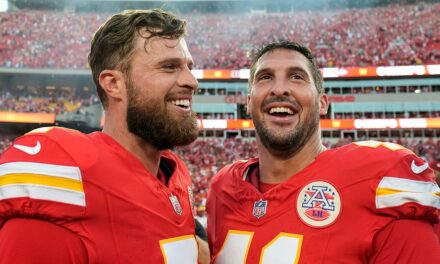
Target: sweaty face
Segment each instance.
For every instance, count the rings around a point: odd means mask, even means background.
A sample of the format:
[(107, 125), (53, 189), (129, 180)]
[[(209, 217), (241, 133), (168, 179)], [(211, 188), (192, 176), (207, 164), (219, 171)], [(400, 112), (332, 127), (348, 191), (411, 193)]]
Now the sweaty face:
[(280, 155), (291, 155), (302, 149), (309, 141), (313, 134), (319, 133), (319, 117), (326, 112), (326, 102), (321, 105), (320, 101), (321, 95), (319, 95), (315, 87), (311, 73), (308, 66), (308, 60), (301, 54), (295, 51), (284, 49), (276, 49), (265, 54), (257, 61), (255, 76), (252, 86), (251, 93), (248, 99), (248, 112), (252, 117), (256, 130), (259, 139), (266, 149)]
[(129, 131), (145, 140), (159, 150), (169, 149), (175, 146), (187, 145), (197, 138), (198, 130), (196, 116), (191, 109), (192, 95), (198, 84), (195, 78), (190, 71), (192, 60), (184, 40), (172, 40), (160, 38), (153, 38), (147, 45), (147, 54), (143, 49), (143, 40), (131, 65), (130, 77), (126, 79), (127, 99), (127, 124)]

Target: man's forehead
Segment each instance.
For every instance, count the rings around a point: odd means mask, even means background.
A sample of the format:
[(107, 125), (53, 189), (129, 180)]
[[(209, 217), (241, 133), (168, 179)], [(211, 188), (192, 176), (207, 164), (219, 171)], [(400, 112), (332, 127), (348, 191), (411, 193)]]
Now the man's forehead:
[(171, 55), (172, 54), (176, 54), (173, 56), (180, 56), (187, 57), (191, 58), (191, 55), (187, 46), (186, 42), (184, 38), (178, 38), (178, 39), (157, 36), (147, 39), (142, 37), (138, 37), (135, 42), (135, 53), (141, 53), (146, 51), (146, 55), (150, 55), (154, 54), (159, 55), (159, 54), (163, 55), (167, 54)]
[(280, 67), (287, 67), (302, 68), (308, 72), (309, 71), (308, 67), (309, 61), (304, 55), (297, 51), (288, 49), (284, 49), (280, 48), (280, 49), (271, 50), (262, 55), (257, 61), (256, 66), (257, 71), (260, 69)]
[(140, 38), (137, 40), (133, 60), (136, 61), (153, 65), (159, 65), (165, 62), (181, 63), (186, 64), (193, 64), (193, 59), (188, 49), (185, 41), (183, 38), (177, 39), (171, 39), (160, 37), (154, 37), (147, 40)]
[(142, 47), (142, 49), (146, 49), (147, 51), (157, 49), (164, 49), (168, 48), (170, 49), (178, 47), (179, 45), (187, 49), (185, 40), (182, 38), (170, 38), (158, 36), (157, 36), (152, 37), (147, 39), (142, 37), (138, 37), (137, 42), (139, 47)]

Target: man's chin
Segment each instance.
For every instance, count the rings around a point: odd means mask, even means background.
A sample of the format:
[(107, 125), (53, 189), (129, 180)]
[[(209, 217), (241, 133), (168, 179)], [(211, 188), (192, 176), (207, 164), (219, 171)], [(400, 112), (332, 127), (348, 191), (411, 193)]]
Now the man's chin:
[(176, 142), (175, 146), (185, 146), (192, 143), (193, 142), (197, 139), (198, 135), (198, 129), (192, 129), (189, 131), (185, 131), (187, 132), (182, 135), (182, 133), (179, 134), (179, 141)]
[(296, 148), (296, 143), (294, 139), (296, 138), (295, 131), (281, 131), (285, 133), (280, 133), (280, 131), (276, 131), (264, 129), (257, 133), (257, 134), (261, 142), (265, 147), (267, 149), (273, 151), (271, 152), (287, 153), (291, 152), (291, 150)]
[(185, 146), (193, 142), (197, 139), (199, 130), (198, 129), (197, 125), (194, 125), (194, 123), (187, 123), (187, 126), (183, 126), (181, 125), (176, 127), (175, 131), (170, 135), (169, 136), (170, 144), (174, 146)]

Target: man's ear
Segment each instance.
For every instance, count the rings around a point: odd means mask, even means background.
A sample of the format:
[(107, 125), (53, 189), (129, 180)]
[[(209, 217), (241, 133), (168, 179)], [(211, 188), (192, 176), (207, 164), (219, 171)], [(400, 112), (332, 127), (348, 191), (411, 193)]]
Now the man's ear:
[(100, 73), (99, 78), (99, 83), (107, 95), (108, 99), (110, 100), (114, 100), (118, 101), (123, 100), (126, 96), (126, 91), (124, 75), (120, 71), (114, 70), (104, 70)]
[(327, 115), (329, 104), (329, 99), (327, 95), (327, 94), (323, 94), (325, 93), (319, 95), (320, 99), (319, 110), (320, 116), (324, 116)]
[(250, 101), (251, 100), (250, 95), (247, 95), (247, 99), (246, 110), (247, 115), (251, 115), (251, 109), (252, 111)]

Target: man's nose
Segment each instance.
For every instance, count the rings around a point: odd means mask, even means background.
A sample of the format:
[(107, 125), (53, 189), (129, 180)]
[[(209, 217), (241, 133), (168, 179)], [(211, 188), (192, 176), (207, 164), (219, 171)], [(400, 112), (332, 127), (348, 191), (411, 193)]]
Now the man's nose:
[(189, 88), (193, 90), (197, 89), (198, 85), (198, 81), (195, 77), (194, 75), (189, 68), (190, 67), (184, 67), (179, 77), (178, 82), (179, 86), (185, 87)]

